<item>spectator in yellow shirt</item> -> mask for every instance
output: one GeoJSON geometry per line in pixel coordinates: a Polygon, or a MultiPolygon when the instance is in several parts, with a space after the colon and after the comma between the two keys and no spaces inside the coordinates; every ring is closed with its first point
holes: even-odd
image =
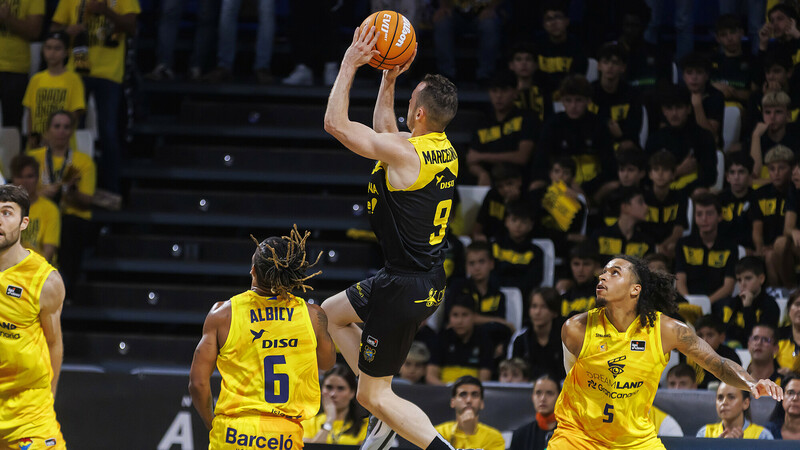
{"type": "Polygon", "coordinates": [[[27,191],[30,201],[29,226],[22,232],[21,241],[24,247],[35,251],[44,257],[48,262],[53,263],[60,243],[61,219],[58,207],[50,199],[38,195],[37,188],[39,177],[39,164],[33,157],[26,155],[16,155],[11,162],[12,184],[20,186],[27,191]]]}
{"type": "Polygon", "coordinates": [[[0,101],[2,105],[3,126],[21,128],[22,118],[22,100],[28,80],[28,74],[30,70],[30,41],[37,39],[41,32],[43,18],[45,10],[45,0],[16,0],[0,2],[0,101]]]}
{"type": "Polygon", "coordinates": [[[465,375],[455,381],[452,388],[450,405],[455,411],[456,420],[443,423],[435,427],[436,431],[456,449],[505,450],[505,442],[500,432],[496,429],[487,425],[480,423],[479,418],[480,411],[484,409],[484,389],[480,380],[473,376],[465,375]]]}

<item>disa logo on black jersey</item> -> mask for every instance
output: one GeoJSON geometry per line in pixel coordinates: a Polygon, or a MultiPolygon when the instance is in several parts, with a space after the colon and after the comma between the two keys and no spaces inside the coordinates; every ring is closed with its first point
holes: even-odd
{"type": "Polygon", "coordinates": [[[626,360],[626,355],[623,356],[609,360],[607,363],[609,367],[609,371],[610,371],[614,378],[623,373],[625,365],[619,362],[626,360]]]}
{"type": "Polygon", "coordinates": [[[9,296],[17,298],[21,298],[23,292],[22,288],[17,286],[9,285],[7,288],[6,295],[9,296]]]}

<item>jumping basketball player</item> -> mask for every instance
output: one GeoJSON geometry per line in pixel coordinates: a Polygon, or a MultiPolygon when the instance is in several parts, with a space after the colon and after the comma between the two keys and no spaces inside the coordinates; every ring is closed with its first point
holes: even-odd
{"type": "Polygon", "coordinates": [[[63,346],[60,319],[65,293],[63,282],[58,272],[40,255],[22,247],[19,240],[22,231],[28,227],[30,203],[27,192],[19,186],[0,186],[0,278],[5,294],[0,300],[0,449],[13,448],[60,450],[67,449],[54,410],[54,400],[63,357],[63,346]]]}
{"type": "Polygon", "coordinates": [[[215,303],[208,315],[191,365],[189,389],[195,406],[209,431],[210,449],[269,448],[295,449],[303,446],[303,428],[299,421],[315,416],[320,406],[319,370],[328,370],[335,364],[335,348],[327,330],[327,318],[321,308],[293,295],[292,290],[306,289],[304,282],[316,274],[306,276],[306,270],[314,265],[307,258],[305,247],[308,231],[302,238],[295,228],[289,237],[271,237],[258,244],[252,259],[251,289],[224,302],[215,303]],[[222,376],[221,392],[213,413],[210,380],[215,364],[222,376]]]}
{"type": "Polygon", "coordinates": [[[457,93],[454,85],[441,75],[427,75],[412,92],[406,122],[412,133],[398,133],[393,109],[395,80],[411,63],[384,72],[373,116],[373,129],[348,119],[349,93],[356,70],[379,52],[374,49],[378,36],[373,28],[355,31],[353,42],[344,55],[339,73],[330,95],[325,118],[325,130],[356,154],[377,161],[368,186],[367,209],[371,225],[381,245],[386,266],[375,275],[326,300],[322,306],[330,318],[329,331],[351,368],[359,375],[357,400],[384,423],[373,424],[372,429],[371,437],[382,449],[391,442],[391,428],[418,447],[439,450],[452,448],[435,430],[428,418],[417,406],[397,396],[391,389],[391,380],[403,363],[419,326],[441,303],[445,287],[444,256],[446,232],[451,211],[458,168],[457,154],[443,131],[457,111],[457,93]],[[355,323],[364,322],[363,333],[355,323]]]}
{"type": "Polygon", "coordinates": [[[676,349],[697,362],[727,384],[752,392],[755,398],[766,395],[782,401],[782,389],[769,379],[755,380],[741,366],[719,355],[688,326],[665,315],[676,307],[672,276],[651,271],[641,259],[628,256],[617,256],[603,268],[596,290],[598,303],[604,305],[571,318],[561,327],[567,376],[555,408],[558,427],[548,444],[548,449],[604,449],[609,448],[664,449],[663,445],[656,435],[656,428],[648,417],[656,392],[661,374],[667,363],[670,351],[676,349]]]}

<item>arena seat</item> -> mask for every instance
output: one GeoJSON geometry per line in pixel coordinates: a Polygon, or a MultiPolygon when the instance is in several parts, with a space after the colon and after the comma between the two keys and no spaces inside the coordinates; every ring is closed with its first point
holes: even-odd
{"type": "Polygon", "coordinates": [[[645,149],[647,139],[649,135],[649,120],[646,106],[642,105],[642,126],[639,135],[639,143],[642,149],[645,149]]]}
{"type": "Polygon", "coordinates": [[[106,365],[120,364],[121,368],[128,370],[140,365],[186,366],[191,359],[200,337],[179,337],[139,334],[121,336],[102,333],[86,333],[64,332],[63,336],[65,352],[65,358],[72,363],[84,363],[106,365]]]}
{"type": "Polygon", "coordinates": [[[457,188],[461,204],[460,210],[463,227],[468,233],[472,231],[478,212],[486,195],[491,188],[487,186],[458,185],[457,188]]]}
{"type": "Polygon", "coordinates": [[[710,189],[715,192],[720,192],[723,187],[725,179],[725,157],[724,153],[720,150],[716,150],[717,172],[717,176],[716,180],[714,184],[710,189]]]}
{"type": "Polygon", "coordinates": [[[670,353],[670,357],[668,362],[662,373],[659,385],[660,388],[667,388],[667,377],[668,371],[679,363],[680,356],[680,352],[677,350],[672,350],[670,353]]]}
{"type": "Polygon", "coordinates": [[[42,58],[42,52],[43,42],[31,42],[29,46],[30,50],[30,59],[29,78],[33,77],[37,73],[41,70],[40,69],[42,58]]]}
{"type": "Polygon", "coordinates": [[[711,313],[711,304],[708,296],[702,295],[688,295],[684,298],[691,304],[700,306],[702,310],[704,315],[711,313]]]}
{"type": "Polygon", "coordinates": [[[79,151],[84,153],[93,158],[94,156],[94,140],[92,136],[91,131],[82,129],[75,130],[75,135],[77,146],[79,151]]]}
{"type": "Polygon", "coordinates": [[[591,83],[597,80],[599,75],[598,66],[598,61],[594,58],[587,58],[587,66],[586,79],[591,83]]]}
{"type": "Polygon", "coordinates": [[[549,239],[541,239],[537,238],[532,240],[533,244],[538,246],[544,251],[543,274],[541,286],[544,287],[553,287],[554,281],[555,262],[556,262],[554,243],[549,239]]]}
{"type": "Polygon", "coordinates": [[[722,134],[723,140],[723,149],[726,153],[731,145],[739,141],[741,126],[741,111],[739,107],[735,106],[726,106],[724,109],[722,134]]]}
{"type": "Polygon", "coordinates": [[[21,147],[21,138],[19,130],[15,127],[4,127],[0,129],[0,163],[2,166],[3,184],[5,184],[5,180],[10,178],[10,163],[14,156],[19,154],[21,147]]]}
{"type": "Polygon", "coordinates": [[[523,298],[522,293],[517,287],[501,287],[500,290],[505,296],[506,302],[506,314],[505,319],[515,326],[515,330],[520,330],[522,326],[524,310],[523,309],[523,298]]]}
{"type": "Polygon", "coordinates": [[[745,349],[740,348],[734,350],[741,361],[741,366],[745,368],[747,368],[750,363],[752,357],[749,351],[745,348],[745,349]]]}

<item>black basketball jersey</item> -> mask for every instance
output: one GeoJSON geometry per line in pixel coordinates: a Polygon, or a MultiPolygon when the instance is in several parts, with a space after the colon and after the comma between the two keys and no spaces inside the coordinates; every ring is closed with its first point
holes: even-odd
{"type": "Polygon", "coordinates": [[[444,133],[431,133],[409,139],[418,154],[421,165],[418,179],[407,189],[394,189],[387,179],[387,164],[379,160],[373,170],[368,187],[367,209],[371,225],[382,247],[387,268],[411,271],[427,271],[443,263],[446,244],[446,231],[452,211],[455,182],[458,172],[458,155],[444,133]]]}

